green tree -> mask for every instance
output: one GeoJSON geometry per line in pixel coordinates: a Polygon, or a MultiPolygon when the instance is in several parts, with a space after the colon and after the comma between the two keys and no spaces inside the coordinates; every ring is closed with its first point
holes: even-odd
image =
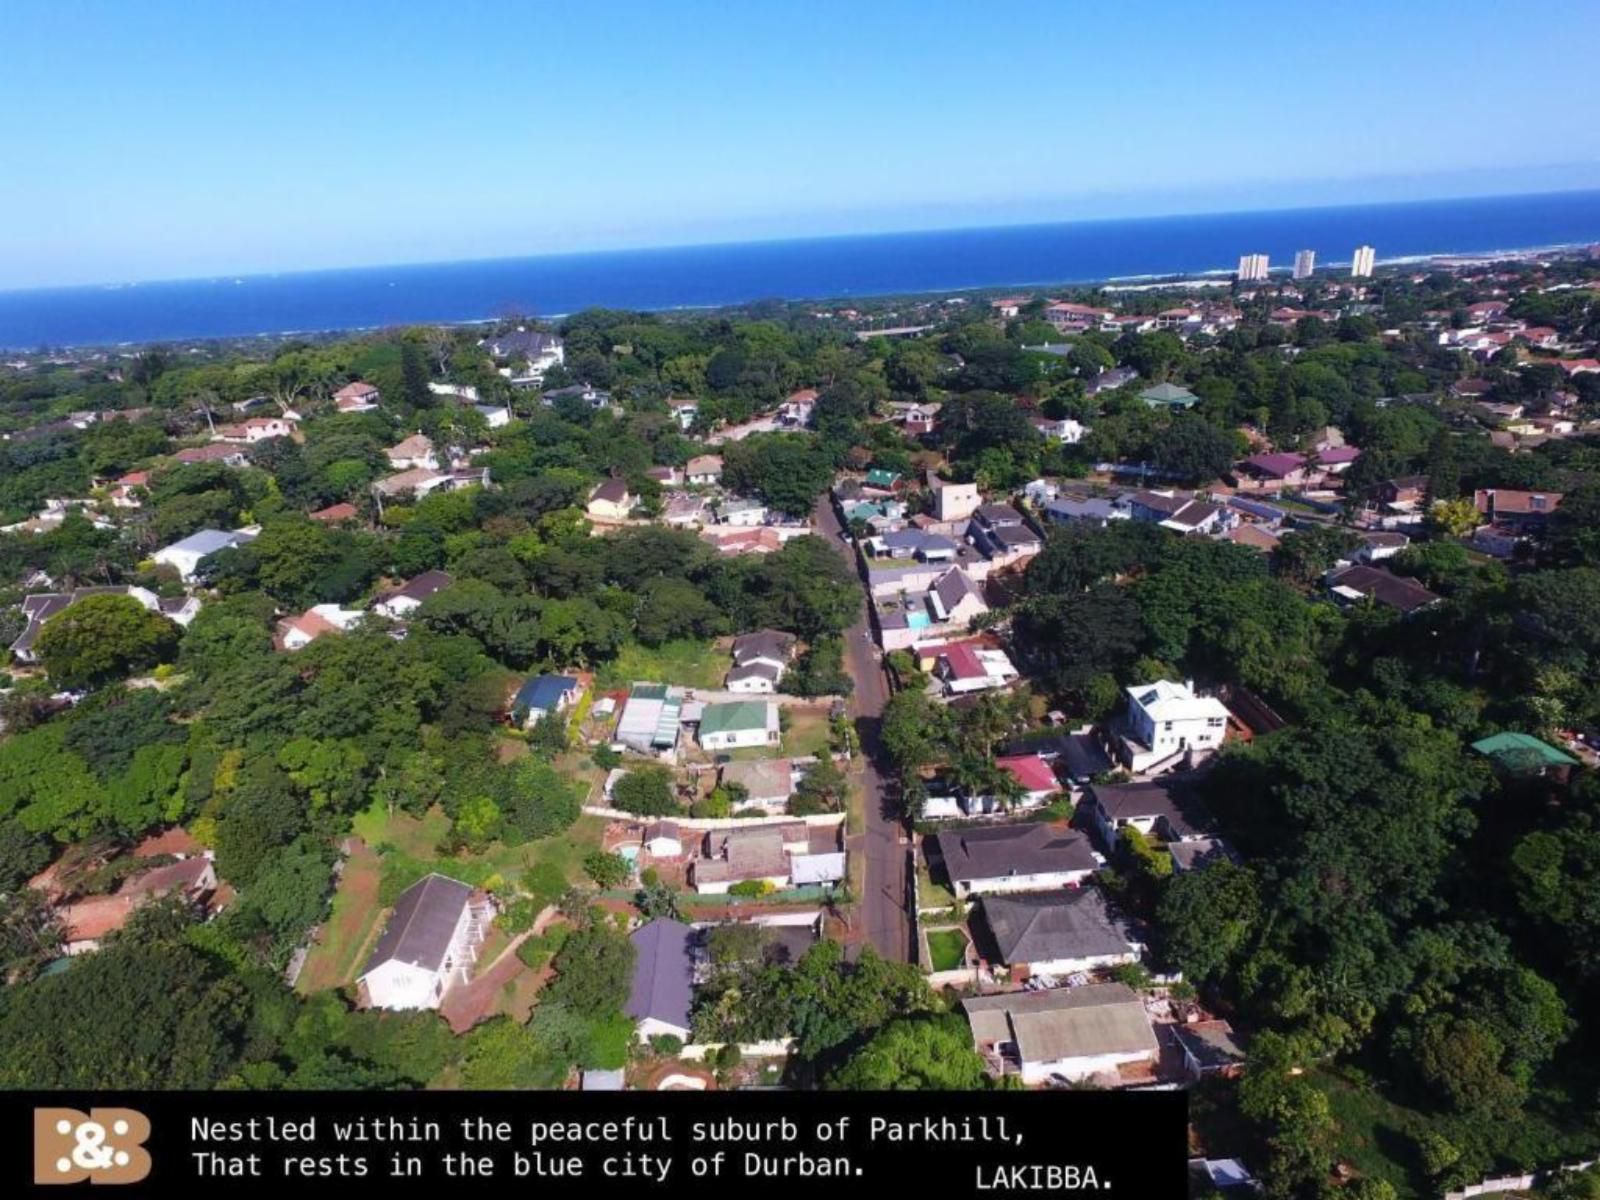
{"type": "Polygon", "coordinates": [[[126,595],[104,594],[85,597],[45,622],[36,645],[41,662],[52,679],[66,688],[95,685],[171,659],[178,645],[178,628],[165,617],[145,609],[140,602],[126,595]]]}

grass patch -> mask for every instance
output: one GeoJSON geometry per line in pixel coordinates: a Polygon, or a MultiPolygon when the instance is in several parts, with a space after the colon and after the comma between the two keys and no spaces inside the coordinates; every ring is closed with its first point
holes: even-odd
{"type": "Polygon", "coordinates": [[[597,675],[597,686],[603,689],[623,688],[634,682],[660,682],[684,687],[713,689],[720,688],[731,662],[728,657],[709,641],[685,640],[670,641],[654,648],[633,642],[624,645],[616,658],[601,668],[597,675]]]}
{"type": "Polygon", "coordinates": [[[378,898],[380,871],[379,859],[369,848],[349,857],[332,903],[331,912],[317,944],[312,947],[296,983],[296,990],[303,995],[347,985],[353,981],[376,939],[383,908],[378,898]]]}
{"type": "Polygon", "coordinates": [[[959,929],[930,930],[926,935],[929,950],[931,970],[936,972],[959,969],[963,964],[965,952],[968,941],[967,936],[959,929]]]}
{"type": "Polygon", "coordinates": [[[927,908],[952,906],[958,902],[954,892],[948,887],[935,881],[926,862],[919,858],[917,872],[918,903],[920,907],[927,908]]]}
{"type": "Polygon", "coordinates": [[[1410,1158],[1416,1135],[1431,1123],[1424,1115],[1390,1101],[1369,1085],[1355,1083],[1328,1069],[1314,1073],[1314,1082],[1328,1096],[1331,1112],[1339,1127],[1336,1142],[1338,1155],[1362,1175],[1390,1181],[1401,1200],[1421,1199],[1424,1193],[1417,1189],[1427,1182],[1413,1174],[1418,1167],[1410,1158]]]}
{"type": "Polygon", "coordinates": [[[791,706],[786,709],[788,716],[788,730],[782,735],[781,747],[782,755],[790,757],[820,756],[829,752],[830,727],[827,710],[821,709],[808,709],[791,706]]]}

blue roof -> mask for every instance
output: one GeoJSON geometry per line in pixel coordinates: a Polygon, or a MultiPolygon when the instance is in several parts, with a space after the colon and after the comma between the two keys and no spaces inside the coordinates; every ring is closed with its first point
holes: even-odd
{"type": "Polygon", "coordinates": [[[579,688],[579,681],[570,677],[543,675],[529,678],[518,691],[513,702],[513,707],[533,711],[549,711],[555,708],[565,694],[579,688]]]}

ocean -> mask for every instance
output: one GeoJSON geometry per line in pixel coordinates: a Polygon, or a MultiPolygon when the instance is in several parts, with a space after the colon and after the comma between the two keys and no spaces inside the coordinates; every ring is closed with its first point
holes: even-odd
{"type": "Polygon", "coordinates": [[[1310,209],[1109,220],[605,252],[146,283],[0,292],[0,347],[23,349],[369,328],[416,322],[468,322],[512,314],[560,315],[595,306],[651,310],[721,306],[765,298],[826,299],[1096,281],[1233,269],[1241,253],[1267,252],[1274,266],[1287,266],[1298,249],[1315,249],[1319,267],[1347,263],[1357,244],[1373,244],[1380,262],[1436,254],[1464,254],[1600,242],[1600,190],[1310,209]]]}

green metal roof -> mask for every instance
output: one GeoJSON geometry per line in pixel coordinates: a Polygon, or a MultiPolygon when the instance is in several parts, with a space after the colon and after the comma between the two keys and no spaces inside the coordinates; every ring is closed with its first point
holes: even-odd
{"type": "Polygon", "coordinates": [[[1529,762],[1536,761],[1542,766],[1571,766],[1579,764],[1577,759],[1539,739],[1522,732],[1502,732],[1473,743],[1472,748],[1483,755],[1500,760],[1526,757],[1529,762]]]}
{"type": "Polygon", "coordinates": [[[1168,383],[1161,383],[1145,390],[1139,394],[1139,398],[1150,405],[1176,405],[1189,406],[1198,402],[1198,397],[1186,388],[1168,383]]]}
{"type": "Polygon", "coordinates": [[[875,468],[868,471],[866,477],[867,482],[876,486],[890,486],[900,478],[900,473],[880,468],[875,468]]]}
{"type": "Polygon", "coordinates": [[[767,728],[768,701],[738,701],[707,705],[704,709],[700,725],[700,736],[711,734],[767,728]]]}

